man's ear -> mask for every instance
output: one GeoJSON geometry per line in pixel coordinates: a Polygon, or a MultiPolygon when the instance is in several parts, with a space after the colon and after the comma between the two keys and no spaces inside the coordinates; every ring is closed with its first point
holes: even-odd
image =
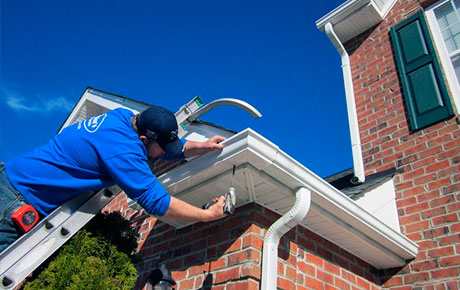
{"type": "Polygon", "coordinates": [[[140,137],[139,135],[139,140],[140,140],[145,144],[143,145],[147,145],[148,141],[148,138],[146,136],[142,135],[140,137]]]}

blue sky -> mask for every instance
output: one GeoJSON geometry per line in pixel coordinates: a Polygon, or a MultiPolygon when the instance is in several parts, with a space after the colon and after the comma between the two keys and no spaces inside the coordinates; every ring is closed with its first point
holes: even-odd
{"type": "Polygon", "coordinates": [[[235,108],[217,108],[200,118],[237,131],[250,127],[267,138],[322,178],[353,166],[344,91],[339,55],[324,33],[317,30],[314,22],[341,4],[345,0],[313,1],[200,1],[27,1],[1,0],[0,127],[0,160],[7,161],[47,142],[55,133],[88,86],[150,103],[164,106],[174,111],[197,94],[206,102],[225,97],[242,99],[257,108],[264,116],[257,120],[235,108]]]}

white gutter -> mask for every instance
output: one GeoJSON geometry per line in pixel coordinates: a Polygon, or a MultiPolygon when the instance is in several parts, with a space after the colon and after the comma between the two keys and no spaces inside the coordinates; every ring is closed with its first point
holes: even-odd
{"type": "MultiPolygon", "coordinates": [[[[316,220],[305,218],[299,223],[305,227],[379,269],[384,269],[405,266],[407,260],[413,259],[417,254],[418,246],[406,237],[388,226],[315,174],[281,150],[280,148],[251,129],[247,129],[224,141],[224,147],[222,151],[214,151],[201,156],[166,173],[158,178],[171,195],[184,199],[198,206],[202,205],[212,194],[207,198],[203,191],[203,187],[212,191],[219,190],[219,176],[230,175],[232,166],[244,169],[251,177],[260,181],[264,180],[278,189],[276,194],[266,192],[262,190],[257,191],[257,187],[250,189],[251,185],[243,183],[244,179],[240,179],[240,189],[248,188],[237,193],[237,207],[254,202],[283,215],[291,209],[290,205],[295,203],[293,193],[300,188],[305,188],[311,191],[311,207],[308,214],[316,220]],[[286,210],[274,205],[277,201],[289,200],[292,196],[292,202],[287,202],[286,210]],[[215,184],[216,188],[209,188],[209,184],[215,184]],[[329,231],[333,225],[334,231],[329,231]]],[[[191,223],[178,223],[162,219],[167,223],[181,228],[191,223]]]]}
{"type": "Polygon", "coordinates": [[[355,100],[352,77],[350,65],[349,56],[341,42],[334,31],[332,24],[329,21],[325,26],[326,33],[331,41],[338,51],[341,56],[345,90],[349,123],[350,133],[352,146],[352,150],[354,169],[354,176],[351,181],[353,183],[363,183],[365,180],[365,175],[363,162],[361,145],[357,115],[355,100]]]}
{"type": "Polygon", "coordinates": [[[278,274],[277,270],[278,246],[280,240],[283,235],[296,226],[304,219],[310,207],[311,199],[311,192],[302,186],[296,193],[296,200],[292,209],[275,222],[268,230],[264,238],[262,266],[261,289],[264,290],[273,290],[277,289],[277,280],[278,274]]]}

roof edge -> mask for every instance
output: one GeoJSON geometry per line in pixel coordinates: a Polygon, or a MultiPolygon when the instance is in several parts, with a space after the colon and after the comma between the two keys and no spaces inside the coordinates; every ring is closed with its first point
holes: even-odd
{"type": "Polygon", "coordinates": [[[365,5],[369,4],[372,0],[348,0],[315,22],[316,26],[320,31],[324,32],[324,26],[330,21],[333,25],[339,22],[343,19],[357,11],[365,5]]]}
{"type": "Polygon", "coordinates": [[[249,128],[224,141],[224,150],[217,152],[210,152],[159,177],[159,181],[168,189],[176,188],[180,192],[214,177],[209,175],[206,170],[215,167],[223,162],[239,166],[245,163],[249,163],[258,170],[271,175],[275,174],[293,193],[300,185],[312,191],[312,203],[316,203],[318,207],[328,210],[327,214],[332,216],[346,224],[351,225],[354,231],[358,233],[357,238],[362,239],[368,244],[378,243],[377,247],[382,251],[387,252],[388,258],[403,267],[405,261],[415,258],[419,247],[406,237],[388,226],[369,213],[317,175],[284,152],[277,146],[253,130],[249,128]],[[240,164],[233,164],[236,160],[240,164]],[[232,158],[237,155],[240,158],[232,158]],[[241,154],[245,154],[243,159],[241,154]]]}

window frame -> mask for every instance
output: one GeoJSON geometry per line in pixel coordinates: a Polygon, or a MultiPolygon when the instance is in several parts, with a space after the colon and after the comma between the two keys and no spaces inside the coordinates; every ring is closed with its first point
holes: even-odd
{"type": "Polygon", "coordinates": [[[434,10],[447,3],[452,0],[442,0],[428,7],[425,11],[426,20],[433,39],[433,43],[438,55],[439,61],[449,88],[451,92],[451,96],[453,100],[454,106],[456,109],[456,113],[459,114],[460,112],[460,81],[457,77],[447,48],[443,39],[440,28],[437,21],[434,10]]]}

